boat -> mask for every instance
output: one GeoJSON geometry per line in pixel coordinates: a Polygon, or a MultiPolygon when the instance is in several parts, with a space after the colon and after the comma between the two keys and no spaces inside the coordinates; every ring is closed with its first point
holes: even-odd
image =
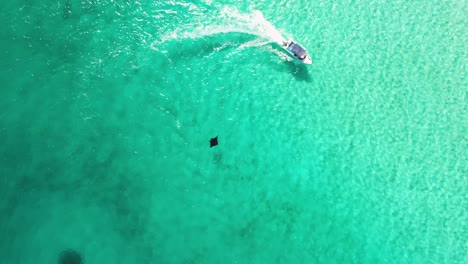
{"type": "Polygon", "coordinates": [[[306,49],[301,46],[293,41],[294,40],[290,40],[288,41],[283,41],[282,49],[283,48],[284,48],[288,54],[305,64],[312,64],[312,60],[308,53],[307,53],[306,49]]]}

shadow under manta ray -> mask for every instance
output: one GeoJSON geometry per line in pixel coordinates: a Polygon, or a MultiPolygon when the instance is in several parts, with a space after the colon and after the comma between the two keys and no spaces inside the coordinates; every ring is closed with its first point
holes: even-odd
{"type": "Polygon", "coordinates": [[[220,152],[216,152],[215,154],[214,152],[213,161],[217,164],[221,164],[223,159],[223,154],[220,152]]]}

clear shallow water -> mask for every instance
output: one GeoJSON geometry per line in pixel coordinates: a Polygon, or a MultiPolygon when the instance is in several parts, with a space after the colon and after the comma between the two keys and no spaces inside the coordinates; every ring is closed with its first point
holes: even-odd
{"type": "Polygon", "coordinates": [[[82,253],[86,263],[467,263],[467,141],[466,4],[457,0],[443,3],[437,1],[380,3],[374,1],[316,2],[241,2],[73,1],[7,1],[1,8],[1,57],[0,136],[4,139],[0,152],[0,237],[0,255],[4,263],[53,263],[61,250],[72,247],[82,253]],[[291,62],[275,43],[291,36],[309,49],[315,64],[308,67],[291,62]],[[218,134],[220,145],[210,150],[207,140],[218,134]]]}

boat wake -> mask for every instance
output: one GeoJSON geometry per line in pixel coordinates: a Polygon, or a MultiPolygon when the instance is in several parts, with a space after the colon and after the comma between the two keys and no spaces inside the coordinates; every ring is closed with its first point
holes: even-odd
{"type": "Polygon", "coordinates": [[[281,45],[285,39],[282,35],[269,21],[264,18],[262,13],[257,10],[247,14],[239,12],[237,9],[230,7],[225,7],[220,13],[211,17],[204,17],[197,22],[176,30],[164,33],[159,40],[154,41],[151,45],[151,49],[158,50],[158,47],[167,42],[176,41],[182,41],[188,39],[198,39],[223,34],[238,33],[256,36],[256,40],[251,40],[239,46],[242,48],[253,47],[265,45],[273,42],[281,45]]]}

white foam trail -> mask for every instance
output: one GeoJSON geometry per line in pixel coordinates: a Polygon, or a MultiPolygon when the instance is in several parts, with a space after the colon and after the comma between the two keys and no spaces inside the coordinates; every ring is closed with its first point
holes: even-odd
{"type": "Polygon", "coordinates": [[[280,57],[283,61],[293,61],[293,59],[289,56],[279,50],[271,48],[268,49],[268,50],[273,53],[274,53],[280,57]]]}
{"type": "MultiPolygon", "coordinates": [[[[151,44],[151,48],[157,50],[157,46],[169,41],[178,41],[186,39],[196,39],[220,34],[233,33],[242,33],[256,36],[264,41],[281,44],[285,39],[282,35],[270,22],[265,19],[260,11],[254,11],[249,14],[240,13],[237,9],[230,7],[225,7],[218,15],[211,18],[204,17],[197,25],[190,25],[184,28],[165,33],[161,36],[160,40],[155,41],[151,44]]],[[[244,46],[254,45],[253,40],[252,43],[246,43],[244,46]]]]}
{"type": "Polygon", "coordinates": [[[255,10],[250,14],[246,14],[240,13],[236,8],[226,7],[222,10],[221,15],[228,23],[245,32],[246,33],[252,34],[264,39],[281,44],[284,38],[278,30],[268,21],[264,17],[261,11],[255,10]]]}
{"type": "Polygon", "coordinates": [[[248,48],[253,47],[258,47],[266,45],[270,43],[270,41],[267,41],[263,39],[258,39],[260,38],[253,40],[245,43],[239,46],[240,49],[248,48]]]}

